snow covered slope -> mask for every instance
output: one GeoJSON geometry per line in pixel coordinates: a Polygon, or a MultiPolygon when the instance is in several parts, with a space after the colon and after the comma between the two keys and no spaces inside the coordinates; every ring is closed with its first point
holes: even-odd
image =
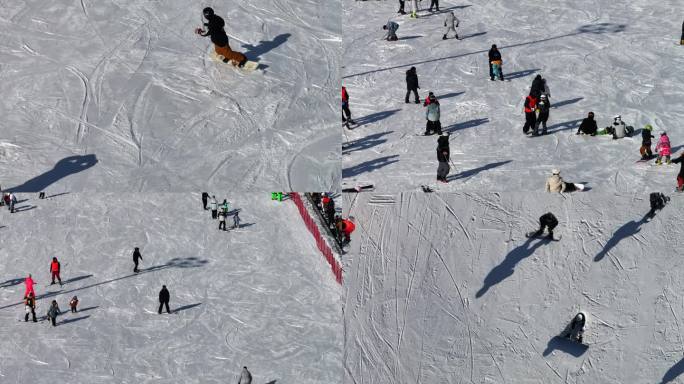
{"type": "Polygon", "coordinates": [[[156,1],[131,0],[97,1],[90,0],[22,1],[0,0],[0,115],[0,171],[3,187],[23,186],[26,181],[38,178],[41,185],[59,184],[67,191],[99,190],[170,191],[227,188],[234,190],[328,190],[337,188],[340,177],[340,134],[333,116],[338,107],[340,31],[339,2],[331,0],[274,0],[189,2],[182,0],[156,1]],[[193,29],[201,25],[204,6],[211,6],[225,20],[231,46],[259,64],[263,71],[246,74],[210,59],[213,48],[209,38],[196,36],[193,29]],[[79,165],[64,164],[74,155],[79,165]]]}
{"type": "Polygon", "coordinates": [[[174,194],[112,194],[96,195],[66,194],[46,200],[30,200],[20,203],[21,211],[10,215],[4,208],[0,216],[0,383],[33,383],[235,383],[243,365],[250,367],[256,383],[335,383],[341,381],[342,331],[340,306],[342,292],[291,202],[272,202],[266,194],[252,196],[230,195],[231,209],[239,209],[243,227],[233,232],[219,232],[217,221],[201,209],[199,196],[174,194]],[[20,279],[32,272],[37,283],[38,315],[44,317],[49,301],[56,298],[62,310],[68,311],[67,301],[76,294],[81,300],[79,313],[62,315],[53,329],[47,322],[23,323],[24,306],[18,304],[25,289],[20,279]],[[61,261],[65,286],[49,286],[49,261],[54,255],[61,261]],[[171,293],[171,315],[157,315],[157,294],[164,283],[171,293]],[[139,245],[143,258],[140,274],[133,274],[132,250],[139,245]]]}
{"type": "MultiPolygon", "coordinates": [[[[421,102],[432,90],[441,102],[441,120],[444,130],[450,132],[452,159],[456,167],[443,190],[541,190],[552,167],[560,167],[569,180],[588,181],[590,186],[608,192],[646,191],[647,185],[673,186],[677,170],[665,167],[656,169],[634,163],[639,157],[640,136],[614,141],[606,137],[582,137],[574,135],[579,123],[589,110],[595,112],[599,129],[609,125],[614,114],[621,114],[626,123],[640,129],[647,123],[653,124],[655,133],[667,129],[674,149],[679,151],[684,143],[684,73],[678,69],[684,67],[684,48],[678,45],[684,5],[678,0],[652,1],[526,0],[440,1],[441,11],[453,11],[462,22],[457,29],[462,40],[443,40],[445,14],[422,11],[417,19],[397,15],[398,1],[362,1],[344,0],[343,82],[350,94],[350,108],[360,127],[345,131],[345,145],[343,149],[343,177],[348,185],[374,183],[384,191],[416,190],[420,184],[436,183],[436,137],[415,136],[425,131],[425,109],[419,105],[404,103],[406,70],[415,65],[419,78],[421,102]],[[537,138],[526,138],[522,132],[524,117],[522,105],[535,74],[543,74],[550,86],[552,107],[549,120],[549,135],[537,138]],[[502,53],[504,74],[509,81],[491,82],[488,75],[487,52],[496,43],[502,53]],[[396,42],[384,41],[381,27],[391,18],[400,25],[396,42]]],[[[426,9],[430,1],[423,0],[419,5],[426,9]]]]}
{"type": "Polygon", "coordinates": [[[684,378],[684,351],[681,324],[684,311],[681,250],[684,245],[682,196],[677,196],[651,220],[645,218],[650,203],[641,195],[616,195],[576,194],[564,199],[559,195],[519,193],[439,194],[407,193],[395,196],[394,204],[377,204],[372,194],[357,195],[350,212],[356,218],[357,230],[351,238],[356,250],[345,257],[345,383],[377,384],[382,383],[681,383],[684,378]],[[584,340],[589,346],[586,351],[556,337],[580,309],[589,315],[584,340]],[[537,218],[549,210],[556,214],[560,223],[555,232],[560,241],[526,239],[523,233],[537,228],[537,218]]]}

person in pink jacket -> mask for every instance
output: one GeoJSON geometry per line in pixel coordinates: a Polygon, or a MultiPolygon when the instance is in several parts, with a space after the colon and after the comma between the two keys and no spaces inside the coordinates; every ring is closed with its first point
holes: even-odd
{"type": "Polygon", "coordinates": [[[29,293],[33,293],[33,294],[35,298],[34,283],[31,274],[29,274],[29,275],[25,280],[24,282],[26,287],[26,292],[25,290],[24,297],[25,297],[29,295],[29,293]]]}
{"type": "Polygon", "coordinates": [[[658,155],[656,162],[657,166],[658,165],[662,164],[662,157],[664,156],[667,164],[671,164],[671,147],[669,139],[666,132],[662,132],[659,139],[658,143],[655,148],[658,155]]]}

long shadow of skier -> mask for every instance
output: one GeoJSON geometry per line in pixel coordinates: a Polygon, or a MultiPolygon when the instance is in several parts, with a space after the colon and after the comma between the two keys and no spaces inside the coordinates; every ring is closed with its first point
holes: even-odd
{"type": "Polygon", "coordinates": [[[271,41],[260,41],[258,45],[255,46],[250,44],[243,44],[242,47],[248,50],[244,53],[247,58],[252,61],[258,62],[261,58],[259,57],[270,51],[285,43],[291,35],[290,33],[285,33],[277,36],[271,41]]]}
{"type": "MultiPolygon", "coordinates": [[[[187,257],[185,258],[173,258],[166,263],[139,270],[139,272],[108,280],[83,286],[78,288],[48,292],[36,296],[36,300],[39,300],[63,294],[71,293],[111,283],[117,281],[130,278],[165,269],[172,268],[192,268],[201,267],[207,264],[207,260],[200,259],[196,257],[187,257]]],[[[24,304],[22,301],[0,307],[0,310],[24,304]]],[[[85,276],[85,278],[90,276],[85,276]]]]}
{"type": "Polygon", "coordinates": [[[56,324],[61,325],[62,325],[75,322],[77,321],[86,319],[90,317],[90,315],[86,315],[86,316],[77,317],[75,318],[71,318],[65,319],[58,323],[56,324]]]}
{"type": "Polygon", "coordinates": [[[504,73],[505,78],[506,80],[510,80],[527,76],[531,75],[540,70],[541,69],[527,69],[529,70],[525,70],[509,73],[508,74],[504,73]]]}
{"type": "Polygon", "coordinates": [[[663,377],[663,378],[660,384],[665,384],[673,381],[684,372],[684,359],[682,359],[668,370],[663,377]]]}
{"type": "Polygon", "coordinates": [[[370,160],[342,170],[343,178],[351,177],[367,172],[371,172],[375,170],[399,161],[398,159],[399,155],[390,155],[370,160]]]}
{"type": "Polygon", "coordinates": [[[373,113],[356,119],[356,126],[353,128],[355,129],[363,125],[364,125],[379,121],[388,117],[394,114],[400,110],[395,108],[394,110],[390,110],[373,113]]]}
{"type": "Polygon", "coordinates": [[[606,256],[610,250],[614,247],[623,239],[634,235],[640,231],[642,223],[643,224],[649,221],[647,220],[652,217],[650,213],[646,213],[638,222],[633,220],[625,224],[614,232],[613,237],[608,241],[600,252],[595,256],[594,261],[598,262],[602,260],[606,256]]]}
{"type": "Polygon", "coordinates": [[[7,189],[8,192],[39,192],[45,189],[50,185],[68,176],[85,170],[95,165],[98,161],[93,153],[89,155],[80,155],[67,157],[61,160],[50,170],[25,182],[24,184],[7,189]]]}
{"type": "Polygon", "coordinates": [[[502,263],[493,268],[485,278],[483,286],[476,294],[477,299],[482,296],[493,286],[501,282],[512,275],[517,264],[524,259],[532,255],[536,249],[550,242],[550,240],[546,238],[537,239],[538,241],[532,246],[532,242],[536,238],[528,238],[525,243],[515,248],[507,255],[502,263]]]}
{"type": "Polygon", "coordinates": [[[466,178],[473,176],[487,170],[498,167],[511,162],[511,160],[506,160],[508,161],[504,161],[487,164],[483,166],[466,171],[447,177],[447,180],[450,181],[466,178]]]}
{"type": "Polygon", "coordinates": [[[454,124],[447,127],[442,130],[443,132],[452,133],[456,131],[474,127],[490,122],[488,118],[478,118],[463,122],[454,124]]]}
{"type": "Polygon", "coordinates": [[[378,133],[372,134],[362,138],[346,143],[342,148],[342,153],[347,154],[368,149],[384,143],[388,140],[381,137],[394,132],[392,131],[386,131],[378,133]]]}
{"type": "Polygon", "coordinates": [[[588,347],[585,345],[578,342],[575,342],[563,337],[559,336],[554,336],[549,342],[546,349],[543,353],[543,356],[547,356],[555,350],[560,350],[571,355],[575,357],[579,357],[587,351],[588,347]]]}
{"type": "Polygon", "coordinates": [[[574,120],[556,124],[547,127],[547,131],[550,133],[573,129],[577,129],[581,123],[583,119],[576,119],[578,120],[574,120]]]}
{"type": "Polygon", "coordinates": [[[560,107],[578,102],[584,99],[582,98],[584,97],[577,97],[579,98],[575,98],[561,101],[552,103],[551,107],[549,108],[553,109],[556,108],[560,108],[560,107]]]}
{"type": "Polygon", "coordinates": [[[191,304],[183,306],[180,307],[173,310],[172,312],[175,313],[179,312],[196,307],[202,304],[201,302],[199,303],[191,304]]]}
{"type": "Polygon", "coordinates": [[[20,284],[26,279],[22,278],[14,278],[16,279],[11,279],[4,282],[0,283],[0,288],[5,288],[20,284]]]}

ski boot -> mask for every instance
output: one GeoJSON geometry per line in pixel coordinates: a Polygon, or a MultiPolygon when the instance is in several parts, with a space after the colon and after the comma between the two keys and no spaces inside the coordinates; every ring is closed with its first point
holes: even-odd
{"type": "Polygon", "coordinates": [[[447,40],[447,35],[445,35],[447,34],[443,35],[442,40],[447,40]]]}
{"type": "Polygon", "coordinates": [[[656,165],[661,165],[662,163],[661,159],[657,159],[655,162],[656,165]]]}

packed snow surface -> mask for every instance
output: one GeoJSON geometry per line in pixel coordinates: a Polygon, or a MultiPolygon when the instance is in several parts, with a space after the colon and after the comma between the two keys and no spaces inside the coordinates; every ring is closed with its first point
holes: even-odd
{"type": "Polygon", "coordinates": [[[352,237],[353,249],[345,258],[344,355],[345,383],[381,384],[386,383],[681,383],[684,378],[683,338],[681,325],[684,315],[681,250],[684,245],[682,230],[684,222],[683,196],[676,196],[652,218],[647,217],[649,200],[640,195],[602,195],[579,193],[562,198],[559,194],[519,193],[428,194],[406,193],[387,198],[371,194],[345,197],[358,226],[352,237]],[[579,310],[587,314],[584,340],[589,349],[557,337],[579,310]],[[538,217],[550,211],[560,220],[554,234],[560,241],[525,238],[525,233],[538,228],[538,217]]]}
{"type": "MultiPolygon", "coordinates": [[[[442,130],[450,133],[452,168],[449,183],[440,190],[540,190],[552,168],[560,168],[564,176],[573,181],[586,181],[592,187],[607,192],[647,191],[651,185],[674,187],[675,167],[654,167],[634,162],[639,159],[640,135],[615,141],[607,137],[575,136],[580,120],[593,110],[599,129],[608,126],[616,113],[638,131],[647,123],[653,124],[656,141],[663,129],[668,132],[675,153],[684,146],[684,72],[684,48],[679,43],[684,4],[679,0],[652,1],[534,0],[440,1],[441,13],[428,13],[429,0],[417,2],[421,10],[417,19],[397,15],[398,1],[343,1],[344,33],[342,83],[349,91],[352,116],[360,125],[345,131],[343,150],[343,176],[346,186],[373,183],[384,192],[415,190],[421,185],[436,183],[436,136],[420,136],[425,130],[425,107],[404,103],[406,71],[415,65],[419,79],[421,103],[431,90],[440,101],[442,130]],[[551,107],[547,136],[533,138],[523,135],[523,102],[537,73],[546,78],[551,92],[551,107]],[[487,51],[496,43],[502,55],[505,82],[489,80],[487,51]],[[457,30],[461,40],[442,40],[446,11],[452,11],[461,22],[457,30]],[[384,41],[382,27],[389,19],[399,23],[398,41],[384,41]]],[[[407,13],[411,2],[406,0],[407,13]]]]}
{"type": "Polygon", "coordinates": [[[218,231],[218,220],[212,220],[209,211],[202,211],[199,195],[161,194],[112,194],[92,195],[66,194],[39,201],[20,194],[19,211],[11,215],[3,206],[0,217],[0,383],[235,383],[243,365],[250,368],[255,384],[276,383],[339,383],[342,376],[341,364],[342,352],[341,291],[292,202],[272,202],[267,194],[230,196],[231,210],[239,210],[243,227],[229,232],[218,231]],[[31,272],[36,282],[37,316],[44,319],[50,300],[57,300],[63,313],[54,328],[46,321],[24,323],[23,278],[31,272]],[[169,287],[171,314],[157,314],[158,293],[163,284],[169,287]],[[49,265],[53,256],[61,261],[63,286],[50,285],[49,265]],[[133,273],[132,251],[138,245],[143,257],[138,275],[133,273]],[[68,301],[76,294],[80,300],[79,313],[68,313],[68,301]]]}
{"type": "Polygon", "coordinates": [[[335,190],[340,180],[340,134],[332,113],[338,109],[340,30],[340,4],[330,0],[217,0],[208,2],[127,0],[96,1],[92,0],[0,0],[0,115],[0,170],[2,186],[34,191],[51,187],[56,191],[112,190],[157,191],[200,190],[208,187],[235,190],[335,190]],[[214,48],[208,37],[197,36],[193,30],[202,25],[202,8],[209,5],[225,20],[231,47],[260,64],[261,70],[248,74],[211,58],[214,48]],[[308,158],[315,160],[315,167],[309,166],[308,158]]]}

